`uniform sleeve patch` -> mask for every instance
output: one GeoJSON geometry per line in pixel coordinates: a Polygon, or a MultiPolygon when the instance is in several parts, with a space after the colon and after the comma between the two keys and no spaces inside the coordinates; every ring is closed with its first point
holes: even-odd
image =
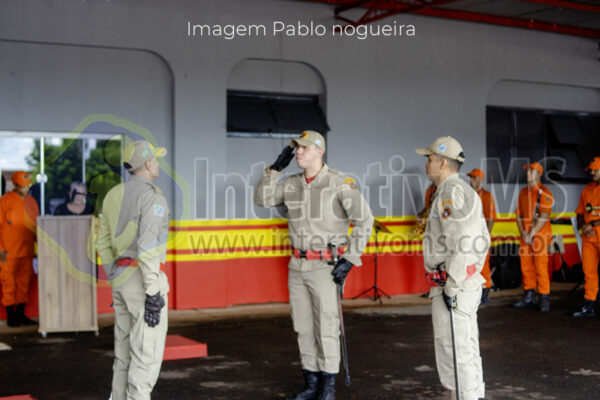
{"type": "Polygon", "coordinates": [[[356,190],[357,188],[357,186],[354,179],[349,177],[345,179],[344,183],[349,185],[351,189],[356,190]]]}
{"type": "Polygon", "coordinates": [[[453,205],[453,201],[451,200],[446,200],[442,201],[442,203],[443,208],[444,207],[448,207],[448,208],[452,206],[453,205]]]}
{"type": "Polygon", "coordinates": [[[164,207],[161,205],[155,204],[153,207],[154,215],[160,217],[164,217],[164,207]]]}
{"type": "Polygon", "coordinates": [[[443,210],[441,215],[443,219],[447,219],[447,218],[451,217],[452,213],[451,208],[449,207],[445,207],[443,210]]]}

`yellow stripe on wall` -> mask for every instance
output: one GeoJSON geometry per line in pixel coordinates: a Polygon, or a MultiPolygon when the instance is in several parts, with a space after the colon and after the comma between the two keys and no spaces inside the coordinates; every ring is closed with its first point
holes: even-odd
{"type": "MultiPolygon", "coordinates": [[[[287,219],[267,219],[239,220],[183,220],[171,221],[171,231],[169,237],[167,261],[188,261],[221,260],[268,257],[283,257],[290,256],[288,231],[286,227],[287,219]]],[[[378,233],[379,253],[404,255],[422,252],[421,237],[412,234],[415,216],[377,217],[392,233],[378,233]]],[[[492,232],[492,238],[506,238],[492,242],[494,246],[507,243],[519,243],[518,239],[513,239],[519,236],[514,214],[498,214],[498,220],[509,219],[513,221],[499,221],[495,223],[492,232]]],[[[570,236],[574,234],[572,225],[552,225],[553,234],[570,236]]],[[[372,255],[375,251],[374,232],[364,253],[372,255]]],[[[552,214],[551,218],[572,217],[574,213],[552,214]]],[[[565,244],[576,243],[574,236],[563,240],[565,244]]]]}

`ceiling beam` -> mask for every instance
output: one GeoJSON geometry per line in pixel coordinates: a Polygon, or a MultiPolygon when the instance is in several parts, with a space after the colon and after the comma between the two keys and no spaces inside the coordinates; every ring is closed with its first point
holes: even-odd
{"type": "Polygon", "coordinates": [[[600,13],[600,6],[591,4],[577,3],[572,1],[562,0],[518,0],[522,2],[533,3],[551,6],[590,12],[600,13]]]}
{"type": "Polygon", "coordinates": [[[334,12],[335,18],[353,26],[357,26],[367,24],[401,13],[408,13],[425,8],[438,6],[459,1],[461,0],[432,0],[428,1],[420,0],[407,1],[399,0],[362,0],[345,2],[338,0],[338,4],[344,3],[335,8],[334,12]],[[368,9],[358,20],[351,20],[341,15],[342,12],[358,7],[368,9]]]}
{"type": "MultiPolygon", "coordinates": [[[[418,1],[405,2],[398,0],[309,0],[307,1],[326,3],[340,6],[336,9],[335,18],[352,25],[367,24],[396,14],[407,13],[458,20],[490,24],[541,31],[572,35],[597,39],[600,38],[600,30],[552,23],[534,20],[484,14],[465,11],[436,8],[443,4],[459,1],[460,0],[434,0],[430,2],[418,1]],[[354,7],[367,8],[365,13],[358,21],[353,21],[340,15],[340,13],[354,7]]],[[[600,13],[600,6],[563,0],[518,0],[524,2],[542,4],[553,7],[560,7],[596,13],[600,13]]]]}
{"type": "Polygon", "coordinates": [[[434,8],[428,8],[413,11],[410,13],[421,15],[454,19],[459,20],[484,23],[535,30],[593,38],[597,39],[600,38],[600,30],[590,29],[531,20],[521,19],[491,15],[467,12],[463,11],[434,8]]]}

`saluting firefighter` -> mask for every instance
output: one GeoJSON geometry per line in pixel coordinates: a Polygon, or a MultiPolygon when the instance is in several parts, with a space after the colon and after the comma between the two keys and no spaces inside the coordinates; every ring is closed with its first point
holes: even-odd
{"type": "Polygon", "coordinates": [[[115,316],[114,334],[115,338],[115,360],[113,364],[112,400],[148,400],[160,372],[167,330],[167,296],[169,289],[167,276],[161,269],[161,264],[165,262],[167,237],[169,225],[169,208],[164,194],[153,182],[160,174],[157,158],[166,156],[166,148],[153,148],[145,139],[127,144],[123,153],[124,166],[133,175],[129,181],[117,185],[108,192],[103,202],[101,223],[96,244],[104,268],[111,284],[115,316]]]}
{"type": "Polygon", "coordinates": [[[595,317],[595,303],[598,292],[598,265],[600,261],[600,157],[595,157],[586,169],[590,171],[593,181],[584,187],[580,199],[576,212],[578,225],[582,234],[582,261],[585,280],[585,285],[584,304],[581,311],[573,313],[574,317],[595,317]]]}
{"type": "Polygon", "coordinates": [[[553,196],[549,189],[540,182],[543,171],[542,165],[536,162],[524,165],[527,172],[527,185],[519,194],[516,215],[517,226],[521,237],[519,252],[523,282],[525,292],[521,300],[512,305],[516,308],[535,308],[537,304],[535,294],[536,286],[539,296],[539,311],[544,312],[549,312],[550,308],[549,296],[550,292],[550,280],[548,270],[548,247],[552,242],[552,233],[550,219],[553,203],[553,196]]]}
{"type": "Polygon", "coordinates": [[[490,236],[483,214],[481,201],[474,190],[458,176],[458,172],[465,159],[463,148],[455,138],[449,136],[437,138],[428,148],[415,149],[417,153],[427,157],[426,168],[427,176],[438,188],[434,196],[423,240],[424,263],[431,286],[429,296],[432,300],[432,318],[437,369],[442,385],[455,394],[456,389],[453,359],[452,333],[449,310],[454,311],[457,364],[461,399],[474,400],[484,397],[485,391],[479,345],[477,311],[481,298],[483,278],[480,274],[489,248],[490,236]]]}
{"type": "Polygon", "coordinates": [[[258,206],[269,207],[285,205],[287,209],[288,227],[293,254],[289,262],[288,284],[293,325],[297,336],[305,388],[294,396],[293,400],[306,400],[310,399],[331,400],[335,398],[335,376],[339,372],[340,356],[340,318],[338,309],[336,284],[343,284],[348,273],[354,265],[361,265],[361,254],[370,237],[373,221],[371,211],[353,179],[327,166],[322,160],[326,149],[324,138],[318,132],[309,130],[285,147],[275,163],[266,169],[255,190],[254,201],[258,206]],[[297,164],[304,172],[286,177],[280,182],[281,172],[295,155],[297,164]],[[340,258],[336,266],[331,265],[333,257],[332,250],[327,249],[329,243],[336,243],[340,258]],[[351,221],[354,226],[349,237],[348,232],[351,221]]]}
{"type": "MultiPolygon", "coordinates": [[[[483,189],[484,173],[481,169],[473,169],[472,171],[466,174],[470,179],[470,186],[477,192],[482,203],[483,214],[487,225],[488,231],[490,235],[496,218],[496,210],[494,197],[488,190],[483,189]]],[[[481,274],[485,280],[484,286],[482,292],[481,304],[485,304],[490,302],[489,292],[492,286],[490,264],[490,253],[488,252],[481,274]]]]}

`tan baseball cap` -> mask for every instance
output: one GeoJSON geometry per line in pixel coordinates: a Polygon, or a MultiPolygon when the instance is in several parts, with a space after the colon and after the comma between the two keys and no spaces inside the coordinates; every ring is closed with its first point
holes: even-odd
{"type": "Polygon", "coordinates": [[[465,162],[465,157],[462,146],[460,144],[456,139],[450,136],[446,136],[444,137],[440,137],[433,142],[428,148],[417,148],[415,153],[426,156],[433,154],[441,155],[450,159],[459,161],[460,162],[465,162]]]}
{"type": "Polygon", "coordinates": [[[305,130],[299,138],[293,139],[291,140],[290,145],[291,147],[302,146],[308,146],[312,144],[319,148],[325,152],[326,147],[324,138],[319,132],[311,130],[305,130]]]}
{"type": "Polygon", "coordinates": [[[129,143],[125,147],[123,153],[123,163],[125,167],[129,172],[133,172],[142,166],[147,161],[153,158],[160,158],[166,156],[167,151],[164,147],[156,148],[145,140],[140,140],[129,143]]]}

